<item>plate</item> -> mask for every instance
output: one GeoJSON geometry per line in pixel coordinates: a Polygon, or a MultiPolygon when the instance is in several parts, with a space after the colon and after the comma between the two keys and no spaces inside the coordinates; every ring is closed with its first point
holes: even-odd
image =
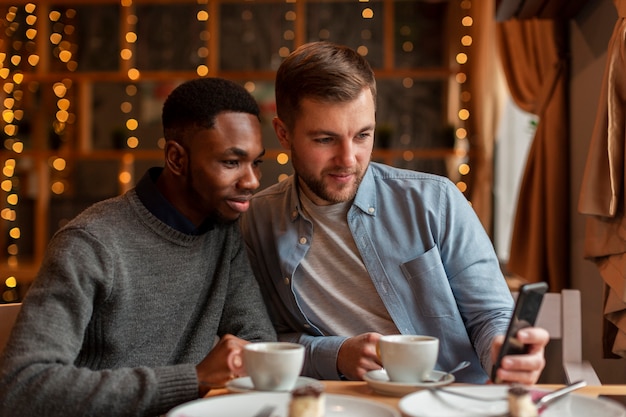
{"type": "MultiPolygon", "coordinates": [[[[382,395],[395,396],[404,396],[410,393],[427,388],[443,386],[448,385],[455,381],[455,377],[453,375],[449,375],[442,381],[429,383],[421,382],[411,383],[391,382],[385,370],[374,370],[366,373],[363,378],[373,390],[382,395]]],[[[431,378],[437,380],[446,374],[445,372],[437,371],[432,371],[431,378]]]]}
{"type": "MultiPolygon", "coordinates": [[[[267,404],[277,407],[270,417],[288,417],[288,405],[291,397],[290,393],[251,392],[221,396],[196,400],[179,406],[171,410],[166,416],[171,417],[252,417],[267,404]]],[[[344,395],[326,394],[325,417],[400,417],[399,413],[389,406],[376,402],[364,399],[344,395]]]]}
{"type": "MultiPolygon", "coordinates": [[[[250,377],[242,377],[231,380],[226,385],[227,389],[233,392],[240,392],[259,391],[254,389],[252,381],[250,377]]],[[[297,388],[311,384],[317,384],[320,382],[316,379],[305,377],[298,377],[296,382],[294,388],[297,388]]]]}
{"type": "MultiPolygon", "coordinates": [[[[501,398],[501,400],[492,401],[468,399],[442,391],[435,391],[425,390],[410,394],[402,398],[399,403],[399,407],[404,415],[411,417],[482,417],[501,415],[508,412],[507,393],[509,386],[503,385],[487,385],[483,386],[463,386],[447,387],[444,391],[457,391],[488,399],[494,399],[501,398]]],[[[614,417],[626,417],[626,409],[617,403],[609,400],[599,399],[577,394],[571,394],[550,405],[541,413],[541,417],[587,417],[591,416],[614,417]]],[[[546,393],[542,390],[532,390],[534,394],[546,393]]]]}

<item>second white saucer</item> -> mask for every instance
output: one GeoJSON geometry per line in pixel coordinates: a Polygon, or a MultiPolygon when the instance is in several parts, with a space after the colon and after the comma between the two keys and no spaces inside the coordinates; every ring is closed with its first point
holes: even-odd
{"type": "MultiPolygon", "coordinates": [[[[391,396],[403,396],[416,391],[427,388],[438,387],[448,385],[455,381],[454,375],[448,375],[443,381],[431,382],[417,382],[413,383],[391,382],[385,370],[375,370],[367,372],[364,376],[364,379],[373,390],[379,394],[391,396]]],[[[445,375],[445,372],[437,371],[432,371],[431,376],[432,379],[437,380],[445,375]]]]}
{"type": "MultiPolygon", "coordinates": [[[[226,385],[227,389],[233,392],[247,392],[256,391],[253,385],[252,381],[250,377],[242,377],[231,380],[226,385]]],[[[317,384],[321,383],[317,380],[312,378],[299,376],[293,389],[312,384],[317,384]]]]}

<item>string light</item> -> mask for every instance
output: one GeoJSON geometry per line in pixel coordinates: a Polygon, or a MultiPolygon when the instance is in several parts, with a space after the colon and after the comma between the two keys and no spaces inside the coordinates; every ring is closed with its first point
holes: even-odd
{"type": "Polygon", "coordinates": [[[289,158],[288,154],[282,152],[278,154],[276,159],[279,164],[281,165],[285,165],[288,163],[289,159],[289,158]]]}
{"type": "MultiPolygon", "coordinates": [[[[298,14],[294,10],[289,10],[284,15],[284,19],[287,24],[287,28],[283,32],[283,40],[290,42],[296,40],[296,30],[289,28],[289,24],[294,25],[298,14]]],[[[290,154],[283,152],[279,152],[276,156],[276,162],[283,167],[288,165],[290,158],[290,154]]],[[[279,58],[286,58],[291,53],[291,49],[287,46],[280,46],[277,52],[279,58]]],[[[290,176],[286,173],[279,173],[276,181],[281,182],[290,176]]],[[[329,35],[328,33],[325,38],[322,34],[317,34],[322,39],[326,39],[329,35]]],[[[295,3],[295,0],[291,1],[287,0],[286,3],[295,3]]]]}
{"type": "MultiPolygon", "coordinates": [[[[463,70],[463,66],[469,62],[469,47],[473,44],[473,39],[471,35],[466,33],[461,36],[459,41],[461,48],[461,52],[457,53],[455,58],[460,67],[460,69],[454,78],[461,88],[460,99],[462,106],[457,113],[458,121],[463,125],[456,128],[455,132],[456,140],[455,148],[465,153],[469,150],[469,137],[467,129],[471,115],[468,106],[471,99],[471,95],[465,86],[467,82],[467,72],[463,70]]],[[[468,14],[471,8],[472,4],[471,0],[462,0],[459,4],[461,11],[460,25],[467,30],[473,26],[473,18],[468,14]]],[[[471,170],[469,163],[462,161],[457,167],[457,171],[461,178],[456,184],[457,188],[464,193],[468,190],[468,183],[462,178],[469,174],[471,170]]]]}
{"type": "MultiPolygon", "coordinates": [[[[0,78],[5,96],[2,102],[1,113],[2,130],[6,137],[3,143],[4,149],[17,155],[24,151],[24,143],[20,138],[19,126],[24,114],[22,109],[24,70],[32,70],[39,64],[40,58],[36,52],[36,43],[38,32],[36,27],[37,17],[36,12],[37,6],[33,3],[26,3],[23,8],[23,14],[16,5],[8,7],[5,17],[6,31],[5,29],[6,43],[0,56],[0,78]],[[19,32],[22,26],[26,39],[20,41],[19,32]],[[23,16],[23,20],[18,20],[18,16],[23,16]]],[[[6,227],[8,239],[6,252],[8,265],[17,267],[20,241],[22,232],[17,223],[17,211],[20,200],[19,180],[16,159],[8,156],[2,167],[2,179],[0,183],[0,187],[5,194],[4,206],[0,211],[0,218],[7,223],[6,227]]],[[[2,299],[6,302],[17,301],[16,280],[15,276],[3,277],[7,289],[2,295],[2,299]]]]}
{"type": "MultiPolygon", "coordinates": [[[[78,62],[74,59],[76,55],[78,47],[76,43],[71,41],[75,36],[75,27],[72,23],[76,17],[76,9],[69,8],[63,13],[56,11],[49,13],[49,18],[51,22],[52,32],[50,36],[50,40],[52,44],[56,45],[52,51],[53,55],[59,62],[63,66],[69,71],[72,72],[76,70],[78,66],[78,62]]],[[[35,18],[33,22],[37,20],[35,18]]]]}
{"type": "MultiPolygon", "coordinates": [[[[370,41],[372,36],[371,29],[365,29],[360,31],[361,39],[365,42],[357,47],[356,50],[358,54],[365,57],[369,54],[369,49],[365,43],[368,41],[370,41]]],[[[361,11],[361,17],[364,21],[363,24],[367,24],[374,19],[375,15],[374,10],[366,5],[365,4],[361,11]]],[[[369,0],[360,0],[361,3],[369,3],[369,0]]]]}
{"type": "MultiPolygon", "coordinates": [[[[124,124],[124,128],[119,129],[120,141],[117,146],[125,146],[130,149],[135,149],[139,147],[140,141],[135,132],[139,129],[139,120],[133,116],[133,112],[134,108],[132,98],[136,96],[138,89],[136,83],[141,77],[140,71],[134,66],[135,58],[136,44],[138,40],[138,35],[136,29],[138,18],[134,11],[132,0],[120,0],[120,4],[126,14],[126,32],[124,35],[125,46],[120,50],[120,57],[127,68],[126,73],[130,82],[125,89],[126,98],[120,105],[120,110],[126,119],[124,124]]],[[[122,159],[122,163],[118,175],[118,180],[120,191],[122,193],[130,189],[133,184],[133,171],[132,166],[134,162],[134,158],[132,154],[125,154],[122,159]]]]}
{"type": "MultiPolygon", "coordinates": [[[[77,9],[69,8],[64,11],[58,10],[51,10],[48,14],[51,30],[49,39],[53,47],[53,57],[57,59],[52,63],[53,68],[74,72],[79,68],[76,60],[78,45],[76,39],[78,35],[75,29],[75,25],[77,18],[77,9]]],[[[69,77],[53,83],[51,87],[52,94],[56,99],[56,110],[51,128],[58,141],[57,147],[63,147],[77,117],[73,112],[74,96],[73,81],[69,77]]],[[[62,195],[69,190],[67,179],[68,175],[67,164],[64,159],[53,156],[48,159],[48,165],[51,169],[49,188],[54,195],[62,195]]]]}
{"type": "MultiPolygon", "coordinates": [[[[209,0],[198,0],[198,5],[205,5],[205,9],[200,9],[196,15],[196,19],[200,22],[205,22],[206,26],[207,25],[210,17],[209,13],[206,9],[209,0]]],[[[199,77],[203,77],[209,75],[209,66],[206,64],[201,64],[196,67],[196,71],[199,77]]],[[[209,58],[210,52],[208,48],[204,46],[200,46],[197,52],[198,57],[205,61],[209,58]]],[[[208,27],[199,34],[200,40],[205,41],[209,39],[209,32],[208,27]]]]}

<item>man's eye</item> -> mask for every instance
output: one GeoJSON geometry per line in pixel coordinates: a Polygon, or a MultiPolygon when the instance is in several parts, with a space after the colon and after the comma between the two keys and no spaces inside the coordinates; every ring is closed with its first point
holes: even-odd
{"type": "Polygon", "coordinates": [[[253,162],[254,167],[257,167],[261,165],[264,161],[262,159],[258,159],[253,162]]]}
{"type": "Polygon", "coordinates": [[[333,138],[329,137],[324,137],[326,138],[319,138],[315,139],[316,142],[321,144],[325,144],[330,143],[332,142],[333,138]]]}
{"type": "Polygon", "coordinates": [[[239,161],[237,160],[227,160],[223,161],[223,163],[228,166],[235,167],[239,164],[239,161]]]}

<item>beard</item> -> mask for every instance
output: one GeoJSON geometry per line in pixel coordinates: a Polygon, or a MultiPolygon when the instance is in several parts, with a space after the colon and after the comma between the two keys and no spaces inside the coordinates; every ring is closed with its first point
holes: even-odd
{"type": "Polygon", "coordinates": [[[319,177],[314,174],[309,172],[299,163],[300,159],[292,147],[291,151],[292,157],[292,163],[299,179],[305,184],[307,188],[319,198],[332,204],[340,203],[350,201],[355,197],[365,172],[358,166],[354,169],[349,171],[338,167],[324,170],[319,177]],[[325,183],[324,178],[326,173],[347,174],[354,174],[355,178],[353,182],[344,185],[336,189],[332,189],[329,185],[325,183]]]}
{"type": "Polygon", "coordinates": [[[302,174],[298,174],[299,177],[314,194],[318,197],[332,204],[346,202],[352,200],[356,194],[362,178],[359,176],[351,183],[344,186],[339,190],[330,190],[329,188],[322,178],[317,178],[310,175],[302,174]]]}

